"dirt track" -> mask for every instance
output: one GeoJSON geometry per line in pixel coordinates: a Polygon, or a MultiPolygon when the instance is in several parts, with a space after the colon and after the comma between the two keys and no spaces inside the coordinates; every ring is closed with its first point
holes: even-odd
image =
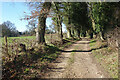
{"type": "Polygon", "coordinates": [[[51,64],[48,68],[48,71],[47,71],[45,76],[42,78],[108,78],[107,72],[106,74],[103,70],[105,70],[97,63],[96,62],[95,60],[94,62],[95,58],[94,60],[92,56],[91,58],[91,54],[89,45],[89,41],[85,40],[81,40],[83,41],[77,41],[76,43],[72,44],[72,46],[64,50],[57,60],[51,64]]]}

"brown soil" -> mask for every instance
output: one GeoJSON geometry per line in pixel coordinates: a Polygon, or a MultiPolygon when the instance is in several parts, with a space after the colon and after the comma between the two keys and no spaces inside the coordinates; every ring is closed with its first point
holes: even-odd
{"type": "Polygon", "coordinates": [[[108,75],[100,65],[95,61],[93,60],[95,60],[94,57],[91,56],[90,48],[89,45],[89,41],[88,41],[84,39],[80,40],[82,41],[78,41],[68,48],[63,51],[61,55],[57,58],[57,60],[50,64],[45,74],[46,75],[41,78],[111,78],[108,75]]]}

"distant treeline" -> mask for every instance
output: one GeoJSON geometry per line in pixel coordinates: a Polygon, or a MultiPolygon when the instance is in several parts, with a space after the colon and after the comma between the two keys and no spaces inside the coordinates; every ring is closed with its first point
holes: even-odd
{"type": "Polygon", "coordinates": [[[18,32],[20,31],[16,30],[16,26],[11,22],[9,21],[5,21],[7,22],[3,22],[0,26],[0,30],[1,28],[2,30],[1,34],[2,32],[2,36],[0,35],[2,37],[6,36],[9,37],[15,37],[24,36],[28,36],[35,35],[35,31],[34,30],[30,31],[18,32]]]}
{"type": "MultiPolygon", "coordinates": [[[[0,26],[0,29],[2,29],[2,37],[6,36],[9,37],[13,37],[26,36],[35,36],[36,32],[35,33],[35,28],[30,28],[30,29],[23,32],[18,32],[20,31],[16,30],[16,26],[11,22],[9,21],[5,21],[7,22],[3,22],[0,26]]],[[[54,31],[47,28],[46,29],[46,34],[51,34],[52,33],[53,34],[57,32],[54,32],[54,31]]],[[[1,35],[0,34],[0,36],[1,36],[1,35]]]]}
{"type": "Polygon", "coordinates": [[[15,36],[14,37],[21,35],[20,34],[18,30],[17,31],[15,25],[9,21],[5,21],[7,22],[3,22],[0,26],[2,30],[2,37],[6,36],[11,37],[15,36]]]}

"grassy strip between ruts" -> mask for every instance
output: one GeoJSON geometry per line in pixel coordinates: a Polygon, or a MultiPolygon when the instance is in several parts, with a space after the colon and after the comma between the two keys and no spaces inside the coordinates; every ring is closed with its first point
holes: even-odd
{"type": "Polygon", "coordinates": [[[74,58],[75,52],[72,52],[71,55],[71,57],[68,61],[68,62],[70,66],[73,62],[74,64],[74,58]]]}
{"type": "Polygon", "coordinates": [[[105,46],[106,45],[108,45],[104,42],[101,42],[96,40],[92,40],[90,41],[90,45],[92,52],[93,56],[96,58],[99,63],[101,63],[101,64],[108,73],[109,71],[110,76],[114,78],[118,78],[118,53],[116,49],[105,46]]]}

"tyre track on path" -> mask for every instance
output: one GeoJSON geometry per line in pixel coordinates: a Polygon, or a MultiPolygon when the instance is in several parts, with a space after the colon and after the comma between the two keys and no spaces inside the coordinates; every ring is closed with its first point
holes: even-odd
{"type": "Polygon", "coordinates": [[[108,76],[104,75],[105,73],[101,71],[100,67],[97,66],[97,63],[94,62],[90,54],[91,54],[89,45],[89,41],[85,40],[81,40],[83,41],[78,41],[68,48],[64,50],[60,56],[59,56],[57,60],[52,63],[48,68],[48,70],[43,78],[108,78],[108,76]],[[70,62],[70,58],[71,59],[74,58],[73,60],[75,61],[70,62]],[[74,54],[74,56],[71,56],[71,54],[74,54]]]}

